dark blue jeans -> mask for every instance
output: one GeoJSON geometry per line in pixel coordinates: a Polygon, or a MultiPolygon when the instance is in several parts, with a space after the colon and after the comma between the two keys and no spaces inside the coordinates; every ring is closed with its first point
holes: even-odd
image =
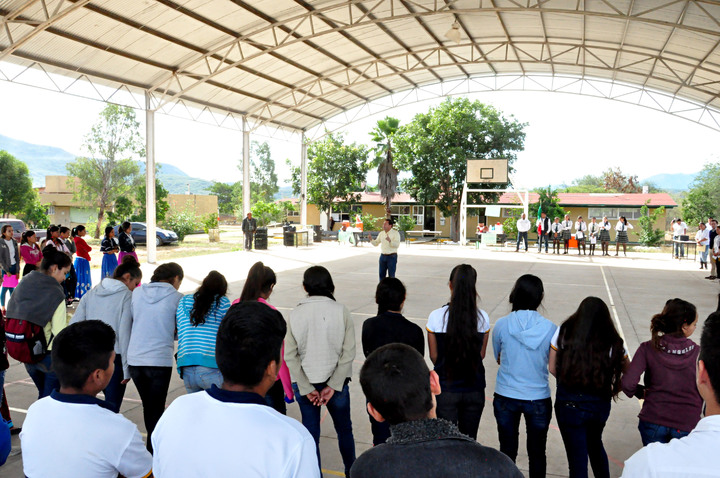
{"type": "Polygon", "coordinates": [[[122,359],[120,355],[116,354],[114,363],[115,367],[114,372],[107,386],[104,390],[105,401],[109,404],[114,412],[118,413],[122,403],[127,386],[121,383],[124,379],[124,375],[122,367],[122,359]]]}
{"type": "Polygon", "coordinates": [[[396,267],[398,258],[396,253],[392,254],[381,254],[379,261],[379,275],[380,281],[387,276],[392,278],[396,277],[395,276],[396,267]]]}
{"type": "Polygon", "coordinates": [[[548,250],[548,244],[549,236],[546,234],[540,234],[538,237],[538,252],[541,252],[543,241],[545,245],[545,251],[547,254],[548,250]]]}
{"type": "Polygon", "coordinates": [[[485,403],[485,396],[484,392],[451,392],[443,391],[441,394],[436,396],[437,407],[436,408],[437,417],[453,422],[457,425],[461,433],[469,436],[474,439],[477,439],[477,433],[481,417],[485,403]]]}
{"type": "Polygon", "coordinates": [[[27,371],[39,391],[38,399],[49,396],[54,389],[59,389],[60,387],[58,379],[55,373],[52,369],[52,362],[50,352],[41,361],[35,364],[24,364],[27,371]]]}
{"type": "Polygon", "coordinates": [[[673,428],[655,424],[641,420],[640,419],[638,426],[639,431],[641,435],[643,446],[647,446],[648,444],[657,442],[662,443],[666,443],[675,438],[682,438],[690,434],[690,432],[680,430],[673,428]]]}
{"type": "MultiPolygon", "coordinates": [[[[346,383],[341,392],[336,391],[326,406],[331,417],[337,434],[339,450],[344,464],[346,476],[350,476],[350,469],[356,457],[350,410],[350,401],[349,388],[346,383]]],[[[315,440],[317,453],[318,463],[321,469],[319,444],[321,425],[321,407],[313,405],[306,396],[301,395],[296,383],[293,383],[293,388],[301,413],[303,423],[315,440]]],[[[320,391],[326,386],[323,384],[314,384],[315,389],[320,391]]]]}
{"type": "Polygon", "coordinates": [[[519,250],[521,242],[522,241],[524,241],[525,250],[527,251],[528,249],[528,232],[526,231],[524,232],[518,232],[517,243],[516,250],[519,250]]]}
{"type": "Polygon", "coordinates": [[[610,478],[608,458],[602,442],[602,433],[610,413],[610,400],[596,399],[585,400],[583,396],[567,396],[563,400],[557,399],[555,406],[556,417],[563,440],[568,460],[570,478],[588,478],[588,457],[595,478],[610,478]]]}
{"type": "Polygon", "coordinates": [[[494,413],[497,423],[500,446],[500,451],[505,454],[515,463],[518,451],[519,429],[521,415],[525,418],[527,437],[527,449],[529,460],[529,478],[543,478],[546,474],[546,449],[547,435],[552,415],[552,402],[550,398],[538,400],[522,400],[510,398],[495,394],[493,402],[494,413]]]}

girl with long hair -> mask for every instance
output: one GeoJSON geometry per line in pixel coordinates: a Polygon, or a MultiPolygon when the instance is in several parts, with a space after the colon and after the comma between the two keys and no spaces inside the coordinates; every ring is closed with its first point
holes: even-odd
{"type": "Polygon", "coordinates": [[[655,442],[668,443],[671,439],[685,437],[694,429],[701,417],[703,401],[696,387],[696,362],[700,351],[698,345],[689,338],[696,329],[698,318],[696,306],[684,300],[677,298],[667,301],[661,313],[652,317],[650,326],[652,337],[650,341],[644,342],[638,348],[627,372],[622,379],[622,389],[629,398],[635,396],[644,400],[639,416],[638,428],[644,445],[655,442]],[[644,385],[639,384],[640,378],[644,373],[644,385]]]}
{"type": "Polygon", "coordinates": [[[521,415],[525,419],[527,434],[527,449],[529,460],[529,478],[545,477],[547,464],[546,455],[547,435],[552,415],[552,404],[549,383],[548,364],[551,340],[558,327],[537,311],[544,296],[544,288],[541,279],[533,275],[527,274],[518,278],[509,296],[512,312],[496,322],[492,335],[493,351],[499,366],[497,375],[493,407],[498,429],[500,450],[515,462],[518,451],[518,434],[521,415]]]}
{"type": "Polygon", "coordinates": [[[5,314],[5,299],[8,292],[11,296],[18,284],[20,257],[18,245],[13,236],[13,227],[5,223],[0,230],[0,269],[2,272],[2,285],[0,289],[0,307],[5,314]]]}
{"type": "Polygon", "coordinates": [[[176,335],[176,313],[182,294],[178,291],[184,276],[183,268],[175,262],[161,264],[155,269],[150,283],[137,288],[133,291],[132,302],[132,329],[128,346],[127,359],[130,375],[139,393],[143,406],[144,421],[147,432],[147,449],[152,453],[151,435],[164,410],[174,363],[174,343],[176,335]]]}
{"type": "Polygon", "coordinates": [[[313,266],[304,271],[303,286],[308,295],[290,314],[284,354],[293,382],[293,387],[300,409],[303,423],[315,440],[318,460],[320,466],[319,440],[320,436],[321,406],[326,405],[333,422],[338,438],[338,444],[347,476],[355,459],[355,448],[350,411],[349,383],[352,373],[352,363],[355,357],[355,346],[354,324],[348,308],[334,300],[335,287],[329,271],[321,266],[313,266]]]}
{"type": "Polygon", "coordinates": [[[74,264],[77,277],[77,283],[75,291],[75,298],[80,299],[92,288],[92,281],[90,271],[90,257],[89,253],[92,249],[83,238],[87,233],[86,229],[84,225],[79,225],[72,229],[73,240],[75,245],[77,255],[74,264]]]}
{"type": "Polygon", "coordinates": [[[70,323],[86,320],[100,320],[111,326],[115,332],[115,354],[114,371],[109,383],[104,390],[105,399],[110,405],[112,410],[119,413],[126,389],[126,385],[130,379],[127,354],[133,320],[132,311],[132,293],[142,279],[142,273],[139,265],[132,257],[128,257],[115,269],[113,277],[103,278],[98,285],[86,293],[80,301],[70,323]]]}
{"type": "Polygon", "coordinates": [[[115,269],[118,266],[118,262],[116,254],[118,252],[119,248],[117,241],[114,237],[114,230],[112,226],[106,226],[104,237],[101,243],[100,250],[102,252],[103,256],[101,267],[101,278],[112,277],[115,269]]]}
{"type": "MultiPolygon", "coordinates": [[[[256,301],[261,302],[275,310],[277,309],[267,301],[272,293],[276,284],[276,276],[273,270],[265,265],[261,262],[257,262],[250,269],[242,291],[240,298],[232,302],[235,304],[244,301],[256,301]]],[[[290,373],[284,358],[284,344],[283,342],[280,367],[277,379],[275,383],[268,392],[265,397],[267,403],[280,413],[285,414],[287,413],[286,403],[292,403],[294,399],[294,395],[290,373]]]]}
{"type": "Polygon", "coordinates": [[[220,324],[231,304],[226,295],[228,286],[227,281],[223,275],[216,271],[211,271],[204,279],[201,285],[194,294],[185,295],[180,301],[177,308],[176,319],[178,338],[177,367],[179,375],[183,380],[187,392],[191,393],[209,389],[213,385],[220,387],[223,381],[223,377],[218,368],[215,356],[215,341],[220,324]]]}
{"type": "Polygon", "coordinates": [[[135,251],[136,247],[135,242],[131,234],[132,226],[130,222],[124,221],[120,227],[120,231],[118,235],[118,240],[120,253],[118,259],[121,263],[124,256],[129,255],[133,256],[139,262],[135,251]]]}
{"type": "Polygon", "coordinates": [[[629,224],[625,216],[621,216],[615,228],[616,230],[616,252],[615,256],[618,256],[620,243],[622,244],[623,250],[624,255],[626,256],[626,249],[628,241],[628,229],[634,229],[633,224],[629,224]]]}
{"type": "Polygon", "coordinates": [[[601,243],[602,256],[609,256],[609,243],[611,238],[610,235],[610,231],[613,227],[606,216],[604,216],[600,225],[599,239],[601,243]]]}
{"type": "Polygon", "coordinates": [[[23,270],[23,277],[27,275],[30,271],[36,270],[43,257],[42,252],[38,245],[38,239],[36,233],[32,230],[27,230],[21,235],[20,254],[22,259],[25,263],[23,270]]]}
{"type": "Polygon", "coordinates": [[[482,361],[485,356],[490,328],[489,315],[478,307],[478,294],[476,288],[477,274],[475,269],[466,263],[453,267],[448,284],[451,295],[450,302],[444,306],[433,311],[429,316],[427,325],[429,354],[439,378],[443,393],[437,396],[437,416],[455,423],[461,432],[475,439],[485,402],[485,371],[482,361]]]}
{"type": "Polygon", "coordinates": [[[71,268],[67,275],[66,279],[61,283],[65,292],[67,304],[69,306],[73,303],[76,284],[77,280],[74,268],[72,265],[72,259],[73,253],[68,246],[65,240],[68,235],[69,235],[70,229],[64,226],[58,225],[51,225],[48,229],[48,240],[45,247],[52,246],[58,251],[67,255],[71,261],[71,268]]]}
{"type": "Polygon", "coordinates": [[[574,478],[588,477],[588,456],[595,478],[610,478],[608,458],[602,442],[602,432],[609,417],[612,398],[616,399],[621,389],[621,375],[629,363],[622,339],[616,329],[606,303],[597,297],[587,297],[580,304],[578,308],[558,329],[552,339],[549,360],[549,370],[557,379],[557,389],[555,407],[556,417],[563,440],[569,465],[569,477],[574,478]]]}

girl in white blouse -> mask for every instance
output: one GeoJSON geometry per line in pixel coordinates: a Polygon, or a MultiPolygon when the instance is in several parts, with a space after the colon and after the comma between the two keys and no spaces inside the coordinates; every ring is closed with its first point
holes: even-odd
{"type": "Polygon", "coordinates": [[[615,228],[616,232],[616,252],[615,256],[618,256],[619,247],[622,243],[624,255],[626,256],[626,247],[628,240],[628,229],[633,229],[633,226],[627,222],[626,216],[621,216],[615,228]]]}

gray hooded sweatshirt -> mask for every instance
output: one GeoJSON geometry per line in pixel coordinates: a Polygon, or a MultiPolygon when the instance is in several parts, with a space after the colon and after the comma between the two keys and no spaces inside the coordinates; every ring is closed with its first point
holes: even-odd
{"type": "Polygon", "coordinates": [[[163,282],[154,282],[137,288],[133,291],[132,298],[133,321],[128,353],[128,365],[133,366],[173,367],[174,341],[177,337],[176,332],[176,312],[179,302],[183,295],[174,288],[171,284],[163,282]]]}
{"type": "Polygon", "coordinates": [[[99,284],[84,295],[79,303],[70,323],[74,323],[86,320],[99,320],[106,323],[112,327],[116,335],[114,353],[121,355],[124,379],[130,378],[127,360],[127,354],[133,320],[131,299],[133,294],[124,283],[118,280],[110,278],[105,278],[99,284]]]}

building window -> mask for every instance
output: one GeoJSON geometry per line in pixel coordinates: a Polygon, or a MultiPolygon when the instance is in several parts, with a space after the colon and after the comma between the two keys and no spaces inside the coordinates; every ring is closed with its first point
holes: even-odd
{"type": "Polygon", "coordinates": [[[422,226],[424,225],[424,206],[395,205],[391,205],[391,217],[397,222],[400,216],[412,216],[416,224],[422,226]]]}
{"type": "Polygon", "coordinates": [[[588,219],[594,217],[600,220],[604,217],[611,219],[618,219],[622,216],[624,216],[629,220],[636,220],[641,217],[640,208],[589,208],[588,219]]]}
{"type": "Polygon", "coordinates": [[[54,205],[50,205],[47,207],[47,211],[46,214],[49,215],[54,215],[55,213],[55,209],[54,205]]]}

